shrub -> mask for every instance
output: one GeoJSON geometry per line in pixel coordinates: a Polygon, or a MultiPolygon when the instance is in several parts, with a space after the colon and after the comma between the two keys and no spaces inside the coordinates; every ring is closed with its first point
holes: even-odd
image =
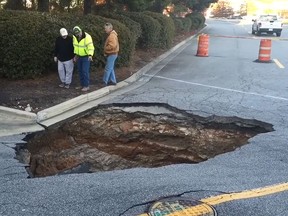
{"type": "Polygon", "coordinates": [[[0,54],[3,58],[0,58],[0,76],[6,78],[14,79],[33,78],[42,74],[51,69],[55,64],[53,61],[53,53],[55,40],[59,35],[59,29],[64,26],[71,34],[73,26],[78,25],[92,36],[95,47],[95,61],[93,61],[92,66],[98,66],[104,63],[103,48],[104,42],[107,36],[104,30],[104,25],[107,21],[112,23],[119,36],[120,46],[120,57],[118,61],[118,65],[129,65],[136,41],[133,45],[132,34],[129,29],[118,21],[92,15],[86,16],[74,16],[69,14],[51,15],[43,13],[16,11],[6,11],[2,10],[0,13],[0,27],[1,31],[0,42],[0,46],[6,49],[0,49],[0,54]]]}
{"type": "Polygon", "coordinates": [[[186,32],[190,32],[192,24],[192,22],[190,18],[186,17],[184,18],[182,18],[183,27],[183,31],[186,32]]]}
{"type": "Polygon", "coordinates": [[[131,32],[135,38],[136,43],[138,39],[140,37],[142,32],[141,25],[137,22],[134,21],[128,17],[123,15],[124,14],[108,13],[100,13],[101,16],[108,18],[114,19],[119,21],[125,25],[131,32]]]}
{"type": "Polygon", "coordinates": [[[159,42],[158,46],[162,48],[167,48],[171,47],[175,34],[175,26],[173,21],[172,18],[171,18],[159,13],[156,13],[147,11],[143,13],[151,17],[159,22],[161,26],[160,36],[159,38],[159,42]]]}
{"type": "Polygon", "coordinates": [[[57,20],[57,22],[48,15],[44,13],[35,13],[16,11],[2,11],[0,13],[0,23],[1,35],[0,46],[5,49],[0,49],[1,60],[0,65],[0,76],[6,78],[14,79],[27,78],[33,78],[41,74],[53,64],[52,58],[53,54],[55,35],[58,35],[61,21],[57,20]]]}
{"type": "Polygon", "coordinates": [[[123,15],[128,17],[137,22],[141,25],[142,33],[138,41],[138,44],[136,44],[140,47],[157,47],[161,28],[160,23],[151,17],[142,13],[128,12],[124,12],[123,15]]]}
{"type": "Polygon", "coordinates": [[[173,17],[173,21],[176,29],[176,32],[182,32],[184,28],[183,21],[182,22],[183,18],[179,18],[173,17]]]}
{"type": "Polygon", "coordinates": [[[192,18],[194,17],[190,18],[192,23],[191,28],[192,31],[195,30],[199,29],[201,25],[201,20],[197,19],[199,18],[192,18]]]}
{"type": "Polygon", "coordinates": [[[197,12],[193,12],[193,13],[187,15],[186,17],[191,19],[192,23],[191,28],[191,30],[195,30],[199,29],[203,27],[205,23],[205,18],[203,14],[197,12]]]}

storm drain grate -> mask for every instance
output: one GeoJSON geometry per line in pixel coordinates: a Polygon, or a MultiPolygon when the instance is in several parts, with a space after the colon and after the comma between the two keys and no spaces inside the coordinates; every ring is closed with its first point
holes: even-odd
{"type": "Polygon", "coordinates": [[[165,198],[167,199],[160,200],[156,202],[149,208],[147,216],[200,216],[216,216],[217,214],[216,210],[211,206],[198,200],[196,200],[189,198],[165,198]]]}

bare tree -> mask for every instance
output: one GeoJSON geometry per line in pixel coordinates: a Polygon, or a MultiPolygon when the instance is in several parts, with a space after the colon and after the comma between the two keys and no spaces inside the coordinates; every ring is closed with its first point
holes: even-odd
{"type": "Polygon", "coordinates": [[[215,17],[228,17],[233,15],[234,13],[233,9],[228,1],[222,0],[219,1],[219,2],[215,4],[212,10],[212,13],[211,14],[215,17]]]}

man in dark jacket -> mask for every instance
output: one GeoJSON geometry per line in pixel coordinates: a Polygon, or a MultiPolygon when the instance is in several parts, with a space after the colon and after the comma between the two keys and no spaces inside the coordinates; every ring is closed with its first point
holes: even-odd
{"type": "Polygon", "coordinates": [[[74,66],[73,60],[74,56],[74,52],[73,41],[72,37],[69,36],[67,31],[65,28],[61,28],[60,31],[60,35],[56,40],[55,44],[54,59],[55,62],[58,62],[58,69],[59,77],[62,83],[58,86],[60,87],[64,87],[68,89],[69,88],[72,81],[73,70],[74,66]]]}

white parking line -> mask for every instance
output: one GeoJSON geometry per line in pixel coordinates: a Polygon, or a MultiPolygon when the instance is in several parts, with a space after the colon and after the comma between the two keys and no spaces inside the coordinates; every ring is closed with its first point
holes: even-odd
{"type": "Polygon", "coordinates": [[[147,75],[145,75],[145,76],[162,79],[183,83],[193,85],[204,87],[221,90],[226,91],[234,92],[248,95],[252,95],[262,97],[271,99],[284,101],[288,101],[288,98],[280,97],[269,95],[261,94],[252,92],[248,92],[232,89],[219,87],[215,86],[207,85],[199,83],[190,82],[176,79],[159,76],[147,75]]]}
{"type": "Polygon", "coordinates": [[[284,69],[285,67],[281,64],[279,60],[275,59],[273,59],[273,60],[279,68],[284,69]]]}

